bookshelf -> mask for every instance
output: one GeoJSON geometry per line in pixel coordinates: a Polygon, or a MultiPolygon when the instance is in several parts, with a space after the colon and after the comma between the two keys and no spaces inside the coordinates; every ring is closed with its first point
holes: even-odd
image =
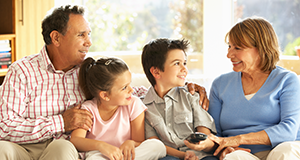
{"type": "MultiPolygon", "coordinates": [[[[8,40],[10,41],[11,53],[11,61],[14,62],[15,60],[15,41],[16,37],[15,34],[0,34],[0,40],[8,40]]],[[[0,77],[3,76],[5,76],[8,69],[0,69],[0,77]]]]}
{"type": "MultiPolygon", "coordinates": [[[[15,0],[3,0],[5,1],[0,1],[0,15],[6,15],[4,16],[0,16],[0,40],[9,40],[11,49],[11,62],[13,62],[15,61],[16,53],[16,43],[15,24],[15,0]]],[[[1,84],[4,77],[6,75],[7,69],[0,69],[0,80],[1,84]]]]}

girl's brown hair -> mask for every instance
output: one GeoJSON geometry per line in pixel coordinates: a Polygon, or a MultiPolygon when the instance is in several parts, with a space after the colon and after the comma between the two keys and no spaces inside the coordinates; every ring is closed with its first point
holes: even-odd
{"type": "Polygon", "coordinates": [[[110,92],[110,91],[117,76],[124,72],[128,70],[128,67],[125,62],[120,59],[116,58],[101,58],[96,61],[92,58],[90,57],[86,59],[83,62],[79,71],[79,85],[85,96],[87,100],[93,99],[95,97],[99,99],[99,92],[101,91],[105,91],[110,92]]]}

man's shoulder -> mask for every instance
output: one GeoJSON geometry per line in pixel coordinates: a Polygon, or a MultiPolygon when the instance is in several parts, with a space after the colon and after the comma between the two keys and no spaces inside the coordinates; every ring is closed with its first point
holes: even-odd
{"type": "Polygon", "coordinates": [[[40,58],[40,54],[36,54],[32,55],[26,56],[18,60],[13,63],[12,62],[12,66],[22,66],[26,65],[31,64],[31,65],[37,62],[40,58]]]}

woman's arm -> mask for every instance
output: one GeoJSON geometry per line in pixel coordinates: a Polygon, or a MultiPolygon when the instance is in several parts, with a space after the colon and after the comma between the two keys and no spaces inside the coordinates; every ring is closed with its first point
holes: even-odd
{"type": "Polygon", "coordinates": [[[214,154],[215,156],[219,154],[224,148],[229,147],[237,147],[241,145],[271,145],[270,139],[269,138],[266,132],[264,130],[262,131],[261,131],[253,133],[243,134],[235,136],[225,138],[213,136],[209,136],[209,140],[210,139],[216,143],[220,145],[218,147],[215,151],[214,154]]]}

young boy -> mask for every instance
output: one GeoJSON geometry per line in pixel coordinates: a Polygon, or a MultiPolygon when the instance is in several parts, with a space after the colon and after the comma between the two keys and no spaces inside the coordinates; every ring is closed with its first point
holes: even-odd
{"type": "Polygon", "coordinates": [[[205,152],[210,152],[216,144],[207,138],[199,144],[199,151],[195,151],[190,149],[185,146],[184,141],[189,135],[195,132],[201,132],[207,135],[211,134],[211,132],[216,133],[215,125],[212,118],[199,104],[199,94],[192,95],[188,92],[187,88],[183,87],[185,85],[185,81],[188,71],[186,64],[186,50],[189,44],[188,40],[171,40],[163,38],[151,41],[143,47],[142,62],[144,71],[152,86],[148,91],[143,100],[144,104],[149,108],[146,112],[145,125],[146,138],[154,138],[159,139],[166,145],[168,157],[163,158],[166,159],[196,159],[205,157],[212,159],[218,159],[215,157],[206,157],[212,155],[205,152]]]}

